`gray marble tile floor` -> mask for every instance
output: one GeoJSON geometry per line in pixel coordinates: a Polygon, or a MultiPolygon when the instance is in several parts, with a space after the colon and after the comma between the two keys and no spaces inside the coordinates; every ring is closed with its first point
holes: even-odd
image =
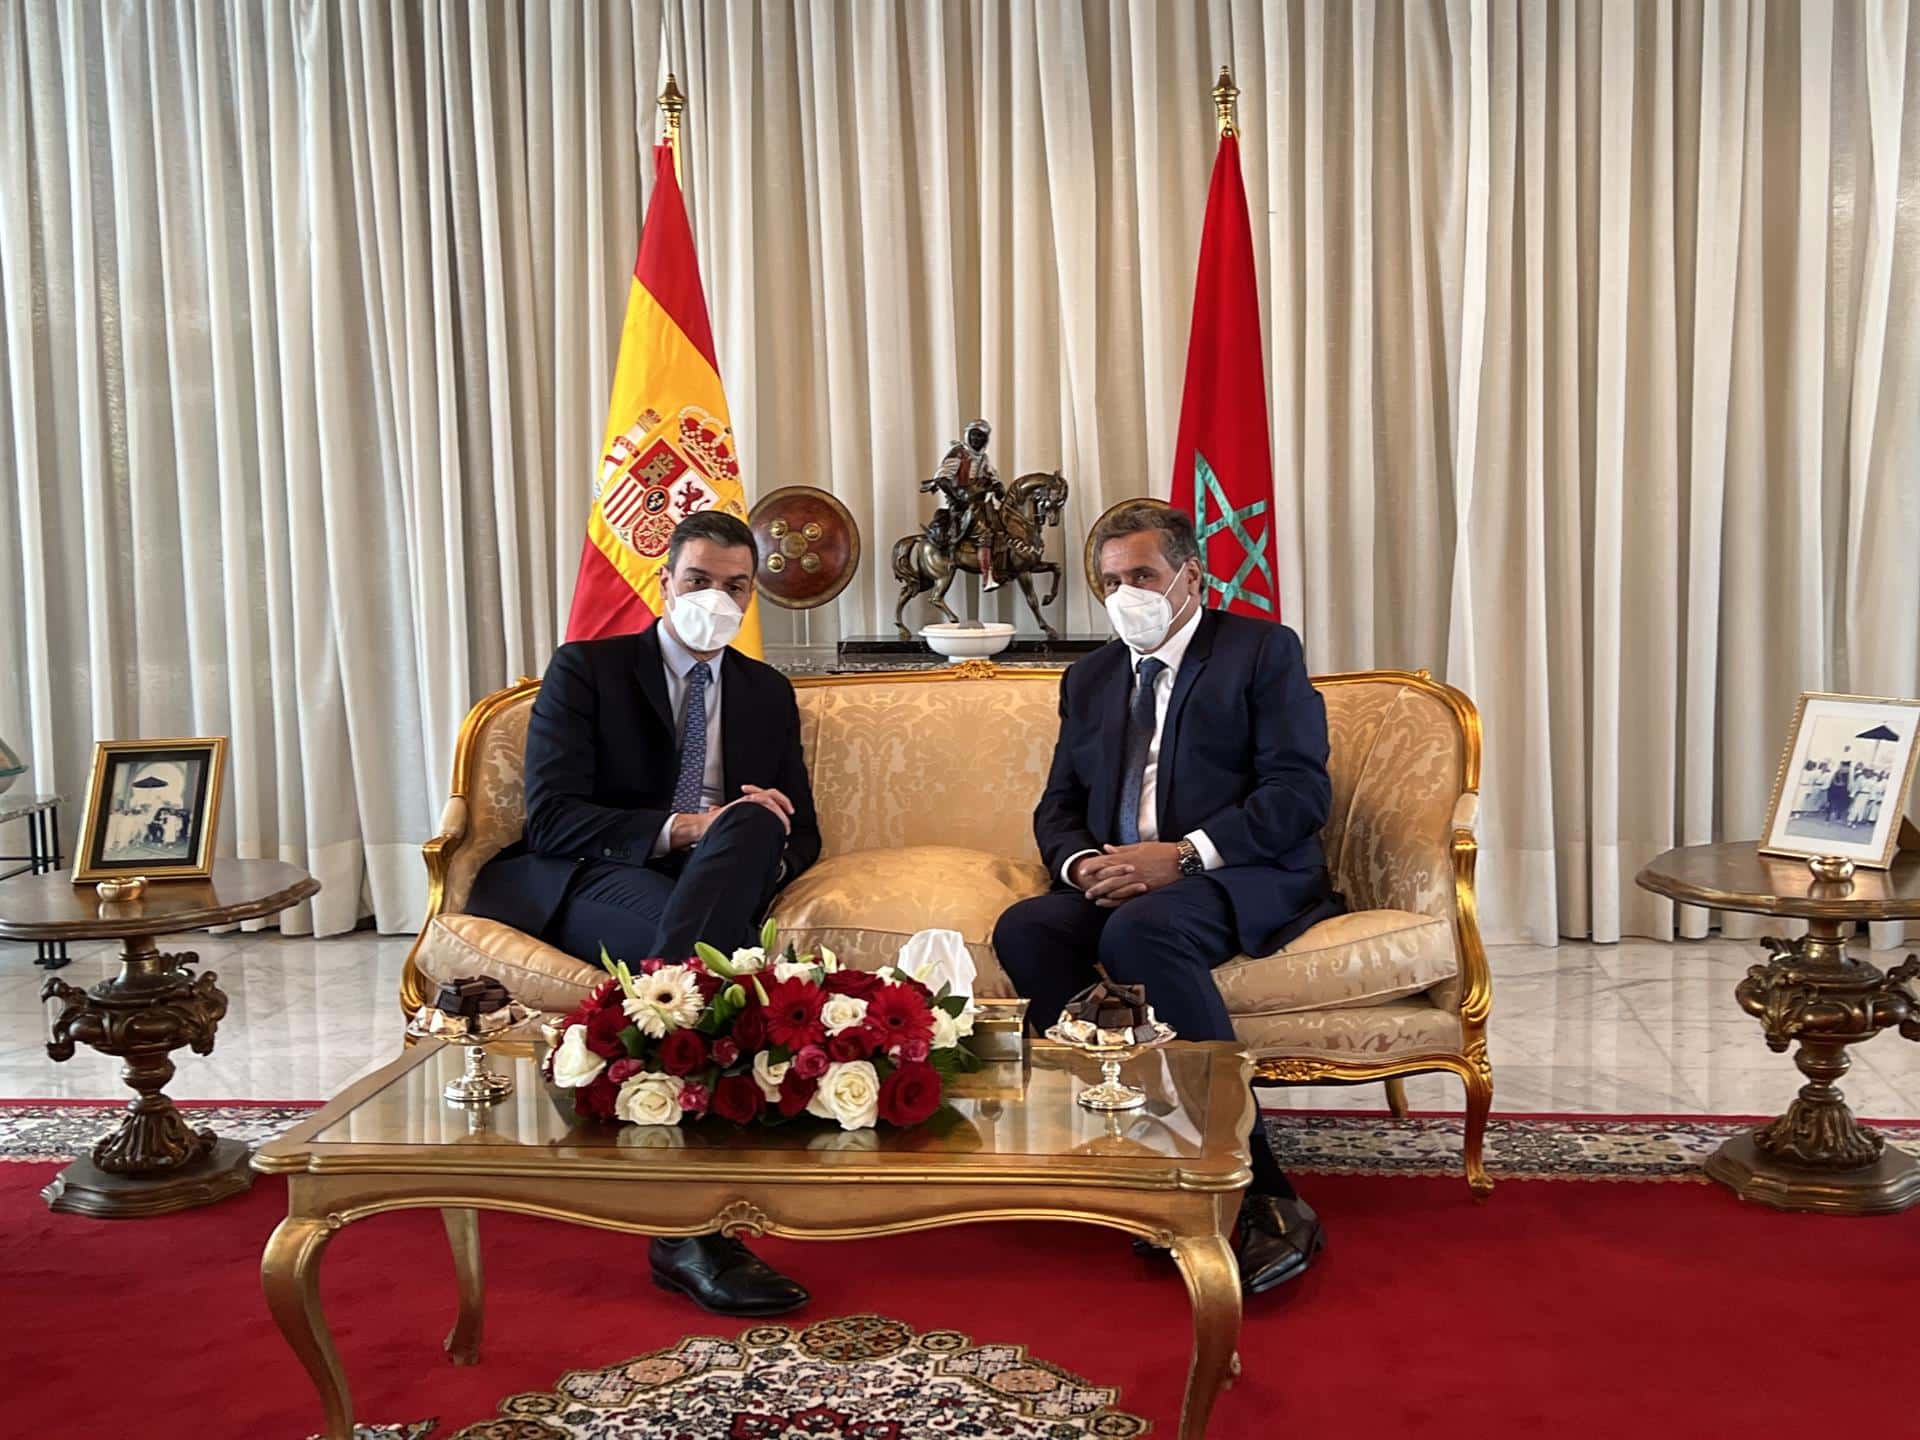
{"type": "MultiPolygon", "coordinates": [[[[1494,1000],[1489,1032],[1495,1075],[1495,1109],[1507,1113],[1772,1115],[1784,1107],[1800,1082],[1789,1056],[1772,1054],[1732,998],[1733,987],[1760,952],[1749,943],[1714,941],[1493,947],[1494,1000]]],[[[177,1053],[178,1073],[168,1092],[177,1099],[315,1100],[332,1096],[357,1076],[399,1052],[398,978],[411,938],[354,934],[315,941],[266,931],[174,940],[197,951],[231,998],[211,1056],[177,1053]]],[[[123,1098],[117,1062],[84,1049],[58,1065],[44,1053],[47,1009],[38,997],[46,973],[33,966],[31,946],[0,944],[0,1100],[123,1098]]],[[[1920,1048],[1890,1031],[1859,1048],[1844,1088],[1857,1113],[1872,1119],[1920,1119],[1920,1048]]],[[[1380,1110],[1385,1106],[1381,1086],[1291,1088],[1266,1092],[1269,1103],[1283,1108],[1380,1110]]],[[[1461,1087],[1447,1076],[1425,1076],[1408,1081],[1409,1102],[1418,1110],[1459,1111],[1461,1087]]],[[[84,986],[113,973],[115,945],[78,946],[62,978],[84,986]]]]}

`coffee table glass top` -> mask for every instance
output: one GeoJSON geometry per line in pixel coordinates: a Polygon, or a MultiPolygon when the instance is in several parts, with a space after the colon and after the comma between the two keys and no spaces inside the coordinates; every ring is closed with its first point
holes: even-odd
{"type": "Polygon", "coordinates": [[[513,1077],[514,1093],[494,1106],[473,1108],[445,1101],[440,1091],[463,1067],[459,1047],[428,1043],[361,1082],[255,1158],[262,1170],[377,1168],[381,1153],[398,1163],[519,1163],[533,1152],[593,1164],[658,1161],[736,1163],[745,1155],[806,1157],[843,1163],[886,1162],[893,1157],[999,1166],[1032,1159],[1142,1162],[1147,1171],[1237,1170],[1244,1165],[1245,1132],[1252,1120],[1247,1062],[1234,1044],[1173,1044],[1139,1055],[1125,1065],[1124,1078],[1149,1094],[1144,1109],[1113,1115],[1096,1114],[1075,1104],[1075,1096],[1100,1080],[1098,1062],[1067,1047],[1035,1042],[1026,1062],[989,1065],[948,1085],[950,1111],[916,1130],[844,1131],[831,1123],[805,1117],[788,1125],[736,1127],[715,1120],[688,1127],[638,1127],[576,1121],[569,1097],[550,1091],[526,1045],[493,1046],[490,1068],[513,1077]],[[436,1158],[404,1154],[418,1147],[440,1151],[436,1158]]]}

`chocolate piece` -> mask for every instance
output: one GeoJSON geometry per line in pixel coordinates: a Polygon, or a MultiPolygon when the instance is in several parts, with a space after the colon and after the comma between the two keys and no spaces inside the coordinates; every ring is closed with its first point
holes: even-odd
{"type": "Polygon", "coordinates": [[[1158,1032],[1152,1007],[1147,1004],[1145,986],[1122,984],[1104,978],[1071,999],[1060,1015],[1061,1031],[1070,1037],[1092,1032],[1103,1045],[1151,1042],[1158,1032]]]}
{"type": "Polygon", "coordinates": [[[503,983],[490,976],[456,977],[439,985],[433,1002],[434,1008],[446,1014],[473,1017],[487,1015],[504,1008],[510,1003],[510,995],[503,983]]]}

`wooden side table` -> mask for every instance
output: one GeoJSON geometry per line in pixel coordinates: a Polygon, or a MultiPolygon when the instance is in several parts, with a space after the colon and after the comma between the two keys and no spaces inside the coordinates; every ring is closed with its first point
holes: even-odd
{"type": "Polygon", "coordinates": [[[84,990],[50,976],[41,997],[64,1002],[52,1024],[48,1052],[57,1061],[72,1057],[77,1042],[123,1060],[122,1078],[136,1093],[117,1128],[64,1170],[42,1191],[51,1208],[107,1219],[156,1215],[215,1202],[249,1187],[252,1177],[247,1146],[188,1126],[162,1090],[176,1071],[169,1053],[184,1046],[208,1055],[228,1002],[213,973],[189,974],[197,954],[159,951],[157,936],[230,924],[278,913],[319,892],[319,883],[297,866],[274,861],[220,860],[209,880],[154,881],[136,901],[102,902],[91,885],[73,885],[69,872],[19,876],[0,882],[0,937],[32,941],[122,939],[124,945],[120,974],[84,990]]]}
{"type": "Polygon", "coordinates": [[[1760,855],[1754,841],[1673,849],[1648,864],[1636,879],[1642,887],[1680,902],[1716,909],[1804,919],[1810,930],[1801,940],[1763,940],[1769,959],[1752,967],[1734,995],[1743,1010],[1759,1020],[1769,1048],[1781,1053],[1797,1040],[1796,1064],[1808,1081],[1787,1112],[1766,1126],[1728,1141],[1706,1164],[1706,1173],[1747,1198],[1782,1209],[1861,1214],[1896,1212],[1920,1202],[1920,1165],[1854,1117],[1836,1083],[1851,1066],[1846,1050],[1894,1027],[1907,1039],[1920,1041],[1920,1001],[1909,987],[1920,975],[1920,955],[1912,955],[1888,973],[1846,950],[1849,926],[1870,921],[1920,918],[1920,855],[1905,852],[1888,871],[1857,870],[1847,878],[1819,879],[1806,861],[1760,855]]]}

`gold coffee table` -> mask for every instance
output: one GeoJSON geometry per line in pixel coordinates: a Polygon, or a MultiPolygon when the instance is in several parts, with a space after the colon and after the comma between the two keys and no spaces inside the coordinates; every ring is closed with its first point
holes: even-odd
{"type": "Polygon", "coordinates": [[[1705,1164],[1706,1173],[1746,1198],[1782,1209],[1862,1214],[1898,1212],[1920,1201],[1920,1165],[1855,1119],[1836,1083],[1851,1066],[1846,1050],[1896,1026],[1907,1039],[1920,1040],[1920,1004],[1909,987],[1920,975],[1920,956],[1911,956],[1887,974],[1847,949],[1847,934],[1853,923],[1920,918],[1920,855],[1905,852],[1888,871],[1857,870],[1846,880],[1820,880],[1804,860],[1760,855],[1753,841],[1681,848],[1662,854],[1639,872],[1638,885],[1678,901],[1718,909],[1804,919],[1810,931],[1798,941],[1763,940],[1770,960],[1753,966],[1734,992],[1740,1007],[1759,1020],[1769,1047],[1782,1052],[1797,1040],[1796,1064],[1808,1081],[1786,1113],[1762,1128],[1729,1140],[1705,1164]]]}
{"type": "Polygon", "coordinates": [[[288,1176],[289,1211],[262,1256],[263,1286],[275,1320],[320,1392],[329,1440],[350,1440],[354,1427],[350,1394],[320,1304],[318,1265],[330,1238],[348,1225],[392,1209],[439,1208],[450,1239],[461,1304],[445,1348],[457,1365],[478,1362],[483,1303],[477,1212],[498,1208],[646,1235],[739,1234],[827,1240],[905,1232],[972,1221],[1051,1219],[1101,1224],[1171,1248],[1192,1299],[1194,1339],[1179,1436],[1202,1437],[1218,1393],[1235,1367],[1241,1308],[1238,1274],[1228,1237],[1250,1176],[1247,1137],[1254,1118],[1250,1061],[1234,1043],[1175,1043],[1132,1062],[1127,1077],[1149,1093],[1147,1106],[1125,1119],[1090,1114],[1074,1098],[1099,1080],[1098,1061],[1063,1046],[1035,1043],[1024,1067],[1011,1062],[959,1080],[951,1093],[958,1123],[903,1132],[842,1132],[815,1124],[737,1129],[710,1122],[689,1130],[581,1125],[552,1097],[527,1051],[497,1046],[491,1064],[514,1079],[513,1094],[490,1108],[447,1103],[440,1090],[462,1067],[457,1047],[425,1043],[356,1085],[253,1158],[255,1170],[288,1176]]]}

